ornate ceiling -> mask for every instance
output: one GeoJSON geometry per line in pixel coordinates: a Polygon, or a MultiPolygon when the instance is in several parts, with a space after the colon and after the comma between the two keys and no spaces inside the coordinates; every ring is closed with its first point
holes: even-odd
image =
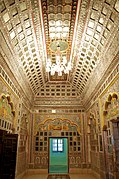
{"type": "Polygon", "coordinates": [[[0,3],[0,53],[5,56],[5,60],[15,77],[19,82],[23,89],[36,96],[41,97],[71,97],[76,98],[81,96],[87,88],[88,85],[94,74],[98,74],[100,77],[94,85],[98,83],[103,74],[103,66],[106,70],[114,60],[119,51],[119,0],[47,0],[1,0],[0,3]],[[55,61],[55,50],[53,50],[58,41],[58,43],[66,42],[67,47],[62,53],[67,57],[67,61],[71,59],[72,65],[72,70],[68,75],[64,74],[60,77],[56,74],[53,76],[46,72],[46,68],[47,58],[50,56],[53,62],[55,61]],[[107,62],[105,67],[105,58],[107,58],[107,62]],[[101,65],[102,70],[98,70],[101,65]]]}
{"type": "MultiPolygon", "coordinates": [[[[47,56],[51,58],[53,63],[54,61],[55,63],[55,56],[57,44],[59,44],[61,52],[62,52],[62,56],[66,56],[68,61],[70,60],[71,51],[73,39],[73,34],[75,25],[76,15],[77,5],[78,1],[76,0],[66,0],[62,1],[58,0],[51,1],[53,0],[45,0],[47,1],[41,0],[41,3],[43,15],[44,28],[46,45],[47,56]]],[[[56,72],[55,76],[51,76],[49,72],[48,76],[48,80],[51,81],[66,81],[67,79],[67,75],[62,75],[62,77],[58,77],[57,73],[56,72]]]]}

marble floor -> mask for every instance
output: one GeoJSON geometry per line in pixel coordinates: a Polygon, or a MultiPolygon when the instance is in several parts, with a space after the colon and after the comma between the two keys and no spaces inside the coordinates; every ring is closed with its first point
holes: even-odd
{"type": "MultiPolygon", "coordinates": [[[[70,179],[97,179],[95,177],[90,174],[70,174],[70,179]]],[[[37,174],[31,175],[32,174],[28,175],[27,175],[22,178],[23,179],[47,179],[48,174],[37,174]]]]}

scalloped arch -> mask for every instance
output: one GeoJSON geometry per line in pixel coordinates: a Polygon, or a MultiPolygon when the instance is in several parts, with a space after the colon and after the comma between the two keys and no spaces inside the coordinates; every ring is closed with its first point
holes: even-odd
{"type": "Polygon", "coordinates": [[[115,98],[117,100],[118,99],[119,101],[119,95],[115,92],[113,93],[108,95],[108,97],[104,105],[105,107],[103,114],[106,115],[107,114],[107,110],[110,103],[111,105],[111,101],[115,98]]]}
{"type": "Polygon", "coordinates": [[[47,119],[40,123],[39,126],[42,125],[43,125],[49,121],[56,121],[57,120],[66,121],[70,123],[70,125],[75,126],[76,126],[78,133],[81,134],[80,130],[80,126],[78,126],[78,124],[71,121],[71,120],[64,118],[65,119],[60,118],[56,118],[52,119],[50,118],[48,119],[47,119]]]}
{"type": "Polygon", "coordinates": [[[11,110],[11,111],[14,117],[15,117],[15,112],[13,102],[12,103],[10,95],[7,94],[6,96],[3,92],[0,96],[0,100],[1,98],[6,99],[7,99],[9,106],[10,104],[11,110]]]}

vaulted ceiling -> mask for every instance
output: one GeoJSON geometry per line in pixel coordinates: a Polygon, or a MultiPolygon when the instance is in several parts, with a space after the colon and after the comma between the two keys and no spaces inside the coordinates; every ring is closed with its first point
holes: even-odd
{"type": "Polygon", "coordinates": [[[119,0],[0,0],[0,52],[6,62],[0,62],[3,66],[8,65],[13,74],[23,90],[26,94],[30,94],[34,97],[62,97],[76,99],[84,96],[88,90],[88,87],[93,90],[100,80],[111,63],[117,62],[118,58],[117,57],[119,50],[119,0]],[[61,43],[63,49],[62,52],[72,64],[72,70],[67,74],[60,76],[56,74],[52,76],[50,73],[46,72],[46,65],[49,55],[54,63],[55,59],[55,51],[57,43],[61,43]],[[95,80],[92,89],[90,86],[92,79],[95,80]]]}

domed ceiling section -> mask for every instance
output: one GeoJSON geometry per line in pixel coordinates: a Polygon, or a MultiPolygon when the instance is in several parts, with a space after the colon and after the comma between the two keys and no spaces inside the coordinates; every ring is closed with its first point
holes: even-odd
{"type": "MultiPolygon", "coordinates": [[[[54,84],[69,84],[78,91],[78,96],[88,91],[88,84],[92,78],[92,75],[98,76],[98,78],[91,88],[90,92],[100,80],[103,74],[103,70],[106,70],[113,61],[119,50],[119,0],[43,0],[0,0],[0,7],[0,52],[5,58],[6,62],[24,90],[29,89],[36,96],[41,93],[41,89],[46,90],[46,84],[49,84],[49,91],[53,83],[54,84]],[[67,62],[71,60],[72,68],[68,74],[63,73],[63,76],[53,75],[46,72],[46,66],[48,58],[50,57],[52,62],[56,62],[56,52],[58,45],[60,48],[61,54],[67,58],[67,62]]],[[[61,92],[66,98],[67,93],[66,91],[65,95],[61,92]]],[[[57,92],[55,89],[55,96],[57,92]]]]}
{"type": "Polygon", "coordinates": [[[2,54],[6,54],[11,53],[11,58],[10,55],[7,59],[8,66],[12,66],[13,73],[23,73],[23,77],[26,84],[29,83],[33,93],[36,93],[39,86],[43,86],[44,82],[44,78],[42,72],[42,64],[44,60],[44,55],[43,51],[44,51],[42,36],[43,36],[41,28],[41,21],[39,11],[40,13],[39,5],[38,1],[28,1],[20,0],[22,1],[12,0],[1,0],[0,3],[0,12],[1,10],[0,19],[0,25],[1,31],[0,35],[4,42],[5,41],[6,50],[5,47],[3,49],[3,43],[1,45],[1,52],[2,54]],[[17,66],[17,69],[14,69],[15,65],[17,66]],[[35,10],[35,15],[34,13],[35,10]]]}
{"type": "Polygon", "coordinates": [[[106,0],[102,1],[98,0],[93,0],[89,1],[82,1],[80,5],[80,11],[77,25],[74,48],[73,55],[73,61],[75,65],[73,71],[73,75],[70,76],[70,80],[72,83],[78,90],[80,94],[85,90],[83,89],[88,89],[89,85],[88,82],[94,71],[94,78],[98,76],[98,77],[95,84],[94,83],[92,87],[94,90],[94,86],[100,81],[98,81],[103,76],[101,76],[104,71],[104,69],[106,70],[112,62],[112,61],[117,62],[116,56],[119,52],[119,0],[106,0]],[[87,88],[86,87],[87,83],[88,84],[87,88]]]}
{"type": "Polygon", "coordinates": [[[70,83],[60,84],[62,83],[56,84],[52,84],[46,83],[43,88],[40,88],[38,93],[35,95],[34,102],[34,107],[39,107],[46,106],[47,104],[47,108],[55,106],[54,107],[55,109],[56,105],[58,107],[64,106],[66,108],[71,105],[71,109],[73,107],[82,107],[82,101],[78,92],[70,83]]]}

